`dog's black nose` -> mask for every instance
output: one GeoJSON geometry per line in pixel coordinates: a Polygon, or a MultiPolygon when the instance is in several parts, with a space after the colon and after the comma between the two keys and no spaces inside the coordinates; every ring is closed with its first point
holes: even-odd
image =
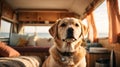
{"type": "Polygon", "coordinates": [[[71,28],[68,28],[67,33],[67,38],[74,38],[73,33],[74,29],[73,31],[73,28],[69,27],[71,28]]]}

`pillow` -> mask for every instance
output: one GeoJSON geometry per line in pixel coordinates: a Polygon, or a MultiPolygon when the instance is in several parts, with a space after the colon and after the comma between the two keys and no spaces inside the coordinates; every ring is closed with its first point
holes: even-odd
{"type": "Polygon", "coordinates": [[[20,53],[6,44],[2,42],[0,42],[0,55],[4,57],[15,57],[20,56],[20,53]]]}
{"type": "Polygon", "coordinates": [[[36,44],[37,46],[44,47],[51,47],[52,46],[54,42],[52,38],[47,39],[49,38],[39,38],[38,40],[37,38],[36,44]]]}
{"type": "Polygon", "coordinates": [[[36,40],[39,38],[35,35],[32,35],[34,36],[30,36],[28,39],[28,42],[27,46],[36,46],[36,40]]]}
{"type": "Polygon", "coordinates": [[[19,35],[21,34],[12,33],[11,37],[10,38],[10,46],[16,46],[19,40],[19,38],[22,38],[28,40],[28,35],[19,35]]]}
{"type": "Polygon", "coordinates": [[[17,44],[17,46],[22,47],[26,46],[28,42],[26,39],[20,38],[19,39],[19,40],[17,44]]]}

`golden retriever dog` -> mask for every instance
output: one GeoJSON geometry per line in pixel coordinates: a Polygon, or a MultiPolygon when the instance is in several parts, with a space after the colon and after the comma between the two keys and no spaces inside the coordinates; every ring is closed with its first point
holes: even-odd
{"type": "Polygon", "coordinates": [[[83,25],[81,21],[75,18],[65,18],[58,20],[49,30],[50,33],[54,39],[55,42],[54,45],[50,48],[49,53],[50,51],[50,56],[46,59],[42,66],[43,67],[86,67],[86,58],[85,60],[86,51],[84,47],[82,46],[84,35],[85,37],[86,31],[87,29],[85,25],[83,25]]]}

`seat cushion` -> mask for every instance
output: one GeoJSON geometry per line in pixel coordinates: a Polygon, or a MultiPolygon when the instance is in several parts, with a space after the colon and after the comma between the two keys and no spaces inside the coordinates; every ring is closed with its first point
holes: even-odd
{"type": "Polygon", "coordinates": [[[0,56],[7,57],[15,57],[20,56],[20,53],[11,47],[6,44],[7,43],[0,42],[0,56]]]}

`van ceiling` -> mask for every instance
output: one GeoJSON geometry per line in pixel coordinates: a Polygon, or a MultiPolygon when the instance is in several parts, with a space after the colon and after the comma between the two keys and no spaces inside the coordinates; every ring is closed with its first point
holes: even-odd
{"type": "Polygon", "coordinates": [[[65,9],[71,12],[73,12],[81,16],[86,12],[86,8],[88,8],[91,4],[92,3],[95,1],[99,1],[100,2],[96,4],[99,5],[100,4],[105,0],[6,0],[7,3],[10,4],[13,9],[65,9]]]}

